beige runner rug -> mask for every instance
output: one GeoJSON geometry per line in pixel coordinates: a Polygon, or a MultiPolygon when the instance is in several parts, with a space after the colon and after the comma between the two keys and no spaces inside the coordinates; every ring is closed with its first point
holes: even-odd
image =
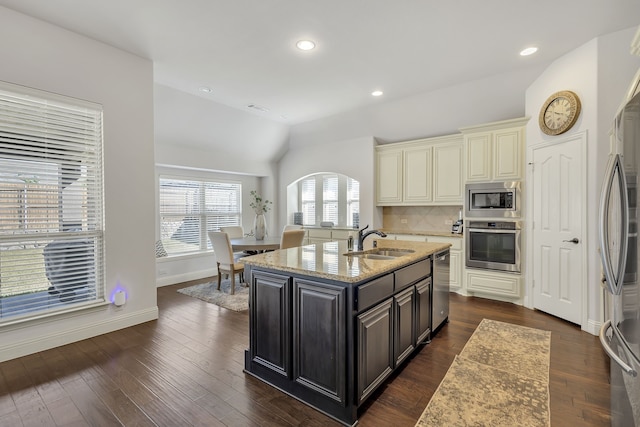
{"type": "Polygon", "coordinates": [[[501,322],[484,319],[475,331],[461,352],[456,358],[418,421],[415,427],[439,426],[536,426],[550,426],[549,393],[550,332],[501,322]]]}

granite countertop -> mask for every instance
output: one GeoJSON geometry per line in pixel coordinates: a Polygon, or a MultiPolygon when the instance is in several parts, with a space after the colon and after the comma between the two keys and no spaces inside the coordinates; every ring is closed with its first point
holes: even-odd
{"type": "Polygon", "coordinates": [[[392,229],[382,228],[380,230],[387,234],[403,234],[408,235],[431,236],[449,237],[458,238],[463,238],[463,234],[455,234],[450,232],[444,231],[407,230],[405,229],[392,229]]]}
{"type": "Polygon", "coordinates": [[[274,251],[241,258],[238,261],[248,265],[343,282],[348,283],[358,283],[397,269],[445,249],[449,248],[451,244],[421,242],[399,241],[380,239],[378,243],[378,248],[410,249],[415,252],[390,260],[368,259],[356,256],[344,256],[347,252],[347,243],[342,241],[319,243],[300,247],[274,251]]]}

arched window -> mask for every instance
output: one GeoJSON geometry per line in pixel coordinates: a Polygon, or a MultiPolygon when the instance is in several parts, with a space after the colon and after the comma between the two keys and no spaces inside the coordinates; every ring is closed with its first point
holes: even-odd
{"type": "Polygon", "coordinates": [[[309,226],[318,226],[323,222],[330,222],[339,227],[359,227],[359,182],[345,175],[334,173],[317,173],[300,179],[288,186],[288,211],[292,217],[294,212],[302,213],[302,224],[309,226]]]}

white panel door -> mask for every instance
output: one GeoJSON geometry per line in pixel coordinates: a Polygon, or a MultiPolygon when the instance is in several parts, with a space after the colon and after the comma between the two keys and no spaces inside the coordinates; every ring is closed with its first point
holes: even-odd
{"type": "Polygon", "coordinates": [[[577,324],[582,324],[582,315],[583,293],[586,285],[583,264],[582,220],[585,203],[585,195],[583,177],[582,137],[578,136],[563,142],[534,149],[533,154],[533,198],[533,274],[534,283],[533,300],[535,308],[577,324]]]}

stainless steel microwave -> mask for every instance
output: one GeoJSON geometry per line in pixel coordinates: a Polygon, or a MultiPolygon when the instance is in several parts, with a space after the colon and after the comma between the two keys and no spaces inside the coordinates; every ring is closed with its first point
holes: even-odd
{"type": "Polygon", "coordinates": [[[465,190],[465,211],[467,217],[520,218],[521,194],[521,181],[512,181],[510,182],[494,182],[467,184],[465,190]]]}

